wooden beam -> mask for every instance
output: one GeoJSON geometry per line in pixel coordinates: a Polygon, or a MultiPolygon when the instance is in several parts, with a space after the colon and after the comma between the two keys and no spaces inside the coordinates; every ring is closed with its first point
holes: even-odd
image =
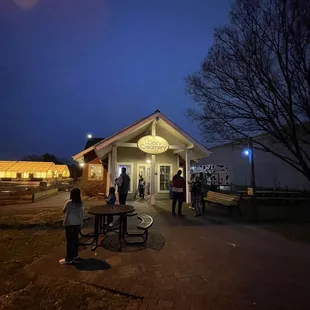
{"type": "Polygon", "coordinates": [[[174,149],[173,154],[178,154],[186,150],[184,149],[177,149],[179,150],[175,150],[174,149]]]}
{"type": "Polygon", "coordinates": [[[182,151],[186,149],[187,147],[184,145],[169,145],[169,149],[174,150],[182,150],[182,151]]]}
{"type": "Polygon", "coordinates": [[[115,145],[118,147],[129,147],[134,148],[138,147],[137,144],[138,143],[125,143],[119,142],[115,145]]]}

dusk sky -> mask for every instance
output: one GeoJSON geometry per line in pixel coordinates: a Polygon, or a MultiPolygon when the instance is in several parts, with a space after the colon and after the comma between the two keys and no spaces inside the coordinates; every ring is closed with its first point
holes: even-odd
{"type": "Polygon", "coordinates": [[[198,69],[213,40],[213,28],[226,23],[231,0],[52,0],[0,0],[0,100],[1,104],[0,121],[0,160],[20,159],[22,156],[49,152],[61,157],[70,157],[84,148],[87,133],[92,133],[94,137],[105,137],[158,109],[173,121],[196,138],[202,140],[197,128],[185,115],[186,109],[193,106],[192,99],[184,93],[184,77],[198,69]]]}

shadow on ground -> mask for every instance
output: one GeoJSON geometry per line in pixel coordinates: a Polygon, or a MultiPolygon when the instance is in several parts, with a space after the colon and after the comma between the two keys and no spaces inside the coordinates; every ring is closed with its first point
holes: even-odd
{"type": "MultiPolygon", "coordinates": [[[[144,244],[126,244],[122,246],[122,253],[136,252],[147,248],[159,251],[160,250],[162,249],[165,244],[165,239],[159,232],[155,231],[150,231],[149,234],[147,242],[144,244]]],[[[112,235],[108,235],[102,242],[102,246],[106,249],[110,251],[117,252],[119,251],[119,237],[116,233],[112,235]]],[[[128,237],[127,239],[131,241],[140,241],[142,237],[128,237]]],[[[134,231],[132,231],[132,233],[137,233],[134,231]]]]}
{"type": "Polygon", "coordinates": [[[91,259],[81,259],[79,263],[75,265],[76,269],[79,270],[88,271],[92,271],[107,270],[111,268],[111,266],[106,262],[99,259],[89,258],[91,259]]]}

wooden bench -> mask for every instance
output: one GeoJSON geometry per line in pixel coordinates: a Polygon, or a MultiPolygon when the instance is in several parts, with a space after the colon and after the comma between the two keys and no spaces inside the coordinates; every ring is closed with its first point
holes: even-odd
{"type": "Polygon", "coordinates": [[[137,225],[137,229],[142,230],[143,230],[143,233],[128,233],[126,228],[126,235],[129,236],[142,237],[142,241],[130,241],[126,240],[127,243],[136,244],[143,244],[147,241],[148,237],[148,232],[149,228],[153,225],[153,219],[150,215],[144,214],[138,216],[138,220],[139,219],[142,221],[137,225]]]}
{"type": "Polygon", "coordinates": [[[208,191],[207,194],[206,198],[204,198],[204,200],[210,203],[217,204],[228,208],[229,212],[229,216],[231,216],[233,208],[237,208],[239,211],[240,215],[242,215],[241,211],[239,206],[241,197],[240,195],[235,195],[222,193],[218,192],[208,191]]]}

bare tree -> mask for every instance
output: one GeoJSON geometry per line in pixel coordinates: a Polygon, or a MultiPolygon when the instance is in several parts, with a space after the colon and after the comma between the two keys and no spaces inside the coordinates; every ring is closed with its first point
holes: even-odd
{"type": "Polygon", "coordinates": [[[202,65],[200,71],[188,76],[186,80],[186,90],[194,99],[198,106],[188,111],[189,116],[197,122],[207,137],[223,142],[252,137],[256,148],[273,154],[299,171],[310,180],[310,58],[310,0],[237,0],[230,11],[230,21],[228,25],[215,30],[214,43],[202,65]],[[254,138],[259,134],[266,134],[275,141],[284,145],[289,155],[278,152],[261,140],[254,138]]]}

